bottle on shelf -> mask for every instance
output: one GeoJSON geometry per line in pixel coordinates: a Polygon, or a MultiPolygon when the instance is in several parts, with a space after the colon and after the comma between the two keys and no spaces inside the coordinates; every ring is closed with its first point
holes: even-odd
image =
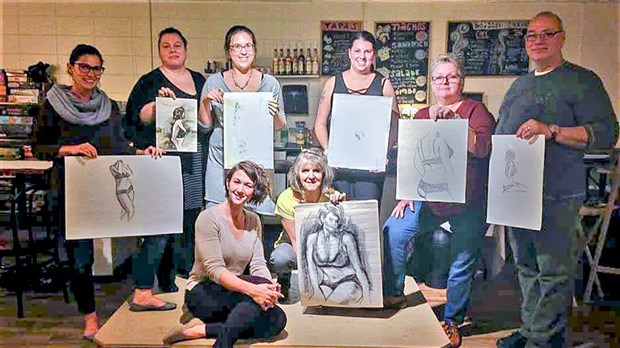
{"type": "Polygon", "coordinates": [[[305,65],[306,59],[303,52],[303,44],[301,44],[300,47],[299,51],[298,64],[298,73],[299,75],[303,75],[307,74],[305,71],[305,65]]]}
{"type": "Polygon", "coordinates": [[[312,68],[312,74],[314,75],[318,75],[319,73],[319,66],[320,68],[318,53],[317,43],[315,41],[314,43],[313,53],[312,68]]]}
{"type": "Polygon", "coordinates": [[[277,75],[279,71],[279,66],[278,51],[277,46],[278,45],[274,44],[273,52],[272,65],[272,71],[274,75],[277,75]]]}
{"type": "Polygon", "coordinates": [[[285,74],[287,75],[291,75],[292,73],[292,58],[291,54],[290,45],[288,45],[286,50],[285,65],[285,74]]]}
{"type": "Polygon", "coordinates": [[[297,43],[296,43],[293,50],[292,63],[291,70],[291,74],[294,75],[299,75],[298,62],[298,48],[297,43]]]}
{"type": "Polygon", "coordinates": [[[308,44],[306,58],[305,68],[305,72],[308,76],[309,75],[313,74],[313,68],[312,70],[313,64],[313,58],[311,52],[310,44],[308,44]]]}
{"type": "Polygon", "coordinates": [[[279,51],[278,60],[278,67],[277,74],[280,75],[284,75],[285,73],[285,64],[283,47],[281,46],[279,51]]]}

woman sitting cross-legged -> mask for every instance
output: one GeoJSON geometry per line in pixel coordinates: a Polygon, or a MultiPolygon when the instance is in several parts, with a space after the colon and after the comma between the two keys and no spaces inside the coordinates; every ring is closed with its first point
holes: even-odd
{"type": "Polygon", "coordinates": [[[272,282],[263,254],[261,223],[257,214],[244,209],[246,203],[259,203],[267,196],[269,189],[269,180],[262,168],[250,161],[243,161],[234,166],[226,175],[226,201],[202,211],[196,221],[195,259],[188,282],[185,295],[185,303],[194,318],[186,324],[178,327],[169,332],[164,339],[164,343],[171,344],[185,340],[204,338],[217,338],[214,347],[232,347],[237,338],[265,338],[277,335],[285,328],[286,316],[283,310],[276,305],[278,299],[282,297],[279,284],[272,282]]]}

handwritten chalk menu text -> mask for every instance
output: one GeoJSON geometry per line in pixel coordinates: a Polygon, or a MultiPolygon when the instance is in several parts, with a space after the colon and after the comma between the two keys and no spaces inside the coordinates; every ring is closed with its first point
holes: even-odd
{"type": "Polygon", "coordinates": [[[323,76],[333,76],[349,68],[348,48],[353,40],[354,33],[362,30],[362,21],[321,21],[322,43],[322,66],[321,71],[323,76]]]}
{"type": "Polygon", "coordinates": [[[466,76],[506,76],[523,75],[527,73],[529,61],[525,49],[525,42],[524,37],[527,30],[527,20],[491,20],[487,21],[448,22],[448,46],[447,51],[455,54],[464,62],[466,76]]]}
{"type": "Polygon", "coordinates": [[[406,104],[427,103],[427,97],[428,87],[427,82],[428,64],[429,36],[430,22],[383,22],[375,24],[375,36],[377,40],[376,71],[389,78],[394,87],[398,104],[401,105],[406,104]]]}

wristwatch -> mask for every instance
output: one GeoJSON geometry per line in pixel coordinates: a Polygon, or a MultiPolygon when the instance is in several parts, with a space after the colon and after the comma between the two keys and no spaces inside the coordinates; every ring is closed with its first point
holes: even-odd
{"type": "Polygon", "coordinates": [[[560,127],[556,125],[551,125],[548,127],[551,134],[550,140],[555,141],[557,136],[559,132],[559,129],[560,127]]]}

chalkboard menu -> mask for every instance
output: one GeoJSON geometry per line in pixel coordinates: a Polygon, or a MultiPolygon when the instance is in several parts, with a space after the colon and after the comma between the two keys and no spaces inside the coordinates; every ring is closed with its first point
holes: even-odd
{"type": "Polygon", "coordinates": [[[506,76],[523,75],[527,73],[529,61],[525,49],[525,37],[528,22],[524,20],[490,20],[486,21],[448,22],[448,46],[447,51],[456,54],[464,63],[466,76],[506,76]]]}
{"type": "Polygon", "coordinates": [[[377,41],[376,71],[389,78],[394,87],[397,101],[401,107],[406,104],[427,103],[427,97],[428,87],[427,83],[428,63],[429,35],[430,22],[382,22],[375,24],[375,34],[377,41]]]}
{"type": "Polygon", "coordinates": [[[322,66],[321,71],[323,76],[333,76],[349,68],[348,48],[353,40],[354,33],[362,30],[362,21],[321,21],[322,43],[322,66]]]}

